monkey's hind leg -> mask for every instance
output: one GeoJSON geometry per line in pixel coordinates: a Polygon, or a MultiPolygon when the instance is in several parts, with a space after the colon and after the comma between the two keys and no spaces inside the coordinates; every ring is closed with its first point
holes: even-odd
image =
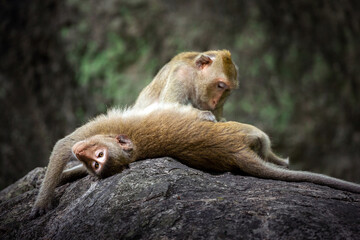
{"type": "Polygon", "coordinates": [[[265,159],[266,160],[269,162],[270,162],[285,168],[289,168],[289,158],[282,158],[278,156],[275,154],[270,150],[268,153],[268,154],[265,159]]]}
{"type": "Polygon", "coordinates": [[[289,168],[289,159],[287,158],[285,159],[278,156],[272,152],[270,140],[268,136],[260,130],[256,129],[256,131],[253,130],[250,134],[247,134],[248,141],[249,143],[249,147],[261,158],[265,161],[269,162],[281,167],[288,168],[289,168]]]}

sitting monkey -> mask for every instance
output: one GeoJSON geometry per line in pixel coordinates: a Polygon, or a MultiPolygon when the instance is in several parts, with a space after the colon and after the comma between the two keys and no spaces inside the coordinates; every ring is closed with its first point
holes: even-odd
{"type": "Polygon", "coordinates": [[[184,52],[177,55],[160,70],[149,85],[142,90],[138,97],[134,106],[136,108],[144,108],[156,102],[171,103],[179,103],[183,105],[191,105],[195,108],[202,110],[207,110],[212,111],[218,121],[226,121],[223,118],[223,105],[233,89],[237,89],[239,84],[238,79],[237,67],[232,61],[230,52],[226,50],[217,50],[219,51],[195,52],[184,52]]]}

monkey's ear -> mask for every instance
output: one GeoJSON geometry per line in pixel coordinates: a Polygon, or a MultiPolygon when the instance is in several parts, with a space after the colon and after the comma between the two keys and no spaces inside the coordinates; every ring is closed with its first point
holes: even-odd
{"type": "Polygon", "coordinates": [[[210,56],[202,54],[201,56],[197,58],[196,62],[196,66],[201,70],[202,70],[211,65],[213,61],[210,57],[210,56]]]}
{"type": "Polygon", "coordinates": [[[123,134],[121,134],[116,137],[116,138],[118,141],[120,145],[123,149],[125,151],[129,152],[133,150],[133,144],[131,140],[125,135],[123,134]]]}

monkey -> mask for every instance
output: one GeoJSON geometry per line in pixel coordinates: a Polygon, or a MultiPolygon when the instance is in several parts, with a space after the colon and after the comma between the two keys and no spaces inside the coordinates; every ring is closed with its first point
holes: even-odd
{"type": "Polygon", "coordinates": [[[124,110],[116,109],[109,110],[107,114],[103,115],[100,115],[77,129],[72,133],[57,141],[52,150],[46,172],[33,208],[30,215],[31,218],[38,216],[43,214],[51,208],[53,204],[53,199],[54,189],[58,186],[73,180],[87,175],[88,173],[85,167],[81,165],[68,169],[63,172],[67,162],[72,159],[76,159],[71,152],[71,147],[77,142],[97,134],[101,134],[118,133],[135,119],[142,118],[142,116],[150,115],[160,109],[164,112],[169,111],[173,108],[176,108],[178,113],[189,117],[189,119],[199,119],[202,121],[216,121],[215,116],[209,111],[201,111],[190,106],[185,106],[178,104],[154,104],[140,110],[129,108],[124,110]]]}
{"type": "Polygon", "coordinates": [[[223,106],[228,97],[233,89],[237,89],[239,85],[237,67],[232,61],[230,52],[227,50],[215,50],[204,52],[184,52],[179,54],[174,57],[164,66],[160,70],[149,85],[144,88],[139,95],[133,107],[138,108],[143,108],[155,102],[170,102],[179,103],[185,105],[189,104],[198,109],[211,111],[215,116],[218,121],[226,121],[223,117],[223,106]]]}
{"type": "MultiPolygon", "coordinates": [[[[179,54],[174,57],[159,71],[150,84],[141,91],[133,107],[141,109],[155,102],[162,102],[177,103],[185,105],[189,104],[200,110],[210,110],[215,116],[217,121],[227,121],[223,117],[223,105],[229,96],[231,91],[239,87],[238,74],[238,69],[231,59],[231,53],[227,50],[213,50],[205,52],[184,52],[179,54]]],[[[284,159],[277,156],[270,150],[270,140],[266,134],[260,133],[262,135],[259,140],[263,143],[256,145],[261,146],[265,149],[259,149],[259,153],[262,152],[268,154],[263,158],[284,168],[289,168],[289,159],[284,159]]]]}
{"type": "MultiPolygon", "coordinates": [[[[360,185],[320,174],[303,171],[298,171],[281,168],[271,163],[264,161],[250,146],[258,141],[253,135],[239,134],[238,130],[248,126],[237,122],[217,123],[202,122],[204,123],[195,122],[192,131],[186,129],[185,134],[180,137],[177,131],[173,131],[173,135],[165,139],[158,135],[154,138],[144,140],[136,134],[128,135],[124,134],[114,135],[96,135],[76,143],[72,148],[72,151],[79,161],[81,161],[91,174],[100,178],[105,178],[120,172],[127,167],[129,163],[143,159],[170,156],[191,167],[214,172],[236,172],[239,170],[256,177],[268,179],[299,182],[309,182],[355,193],[360,193],[360,185]],[[202,134],[196,131],[200,126],[200,129],[209,131],[208,133],[202,134]],[[148,144],[147,141],[156,141],[157,144],[148,144]],[[165,149],[159,146],[164,146],[162,141],[165,141],[165,149]]],[[[147,129],[136,129],[142,132],[147,129]]]]}
{"type": "MultiPolygon", "coordinates": [[[[250,125],[234,122],[214,122],[208,120],[209,115],[192,107],[175,104],[153,104],[141,111],[134,109],[122,110],[116,109],[110,110],[107,114],[99,116],[87,123],[56,143],[52,152],[43,182],[31,213],[32,218],[41,215],[51,208],[55,188],[61,180],[64,167],[69,158],[77,158],[85,164],[76,168],[76,174],[82,174],[86,171],[101,178],[107,177],[120,172],[132,162],[143,159],[154,158],[166,156],[172,157],[192,167],[213,172],[235,172],[239,170],[256,177],[288,181],[301,181],[310,182],[352,192],[360,193],[360,185],[316,173],[301,171],[295,171],[279,167],[263,159],[254,149],[264,149],[260,147],[253,147],[262,143],[260,139],[262,131],[250,125]],[[90,155],[94,153],[96,157],[90,155]]],[[[71,170],[67,174],[71,176],[71,170]]]]}

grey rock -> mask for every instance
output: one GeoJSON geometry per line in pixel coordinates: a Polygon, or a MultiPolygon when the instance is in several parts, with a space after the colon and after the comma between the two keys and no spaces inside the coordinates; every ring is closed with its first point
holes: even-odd
{"type": "Polygon", "coordinates": [[[45,168],[37,168],[12,185],[0,192],[0,239],[156,239],[360,239],[360,194],[351,193],[309,183],[294,183],[256,178],[228,173],[222,174],[212,174],[190,168],[170,158],[161,158],[132,163],[129,169],[101,181],[89,176],[56,188],[56,207],[44,215],[35,219],[30,219],[29,215],[45,172],[45,168]]]}

